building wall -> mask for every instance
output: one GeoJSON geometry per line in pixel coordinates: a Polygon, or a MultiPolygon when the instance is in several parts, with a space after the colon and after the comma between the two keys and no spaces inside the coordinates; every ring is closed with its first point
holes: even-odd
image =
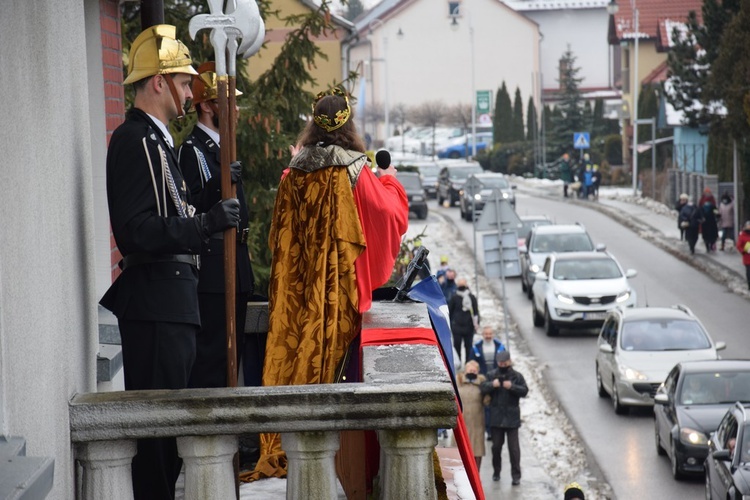
{"type": "Polygon", "coordinates": [[[383,72],[387,72],[389,110],[398,104],[411,106],[430,101],[441,101],[448,105],[473,103],[471,90],[472,48],[469,26],[473,24],[473,41],[475,90],[492,90],[494,110],[494,97],[504,80],[512,97],[516,88],[520,88],[525,110],[528,98],[533,95],[532,76],[538,69],[539,54],[538,47],[539,39],[538,28],[535,23],[495,0],[473,0],[463,4],[463,14],[458,20],[458,29],[452,30],[447,3],[428,0],[419,0],[411,3],[384,22],[372,24],[372,33],[369,37],[374,62],[370,64],[370,47],[366,42],[351,49],[349,68],[372,66],[371,77],[366,93],[366,101],[384,104],[386,83],[383,72]],[[400,28],[403,37],[396,36],[400,28]],[[384,41],[387,37],[387,53],[384,41]]]}
{"type": "Polygon", "coordinates": [[[609,16],[605,8],[589,9],[531,10],[523,13],[537,23],[542,36],[541,47],[541,69],[544,88],[559,88],[559,62],[569,46],[576,59],[576,65],[580,70],[577,76],[581,78],[580,88],[607,88],[611,87],[610,76],[611,70],[610,51],[607,39],[609,16]]]}
{"type": "Polygon", "coordinates": [[[3,178],[6,196],[0,197],[0,213],[5,214],[0,229],[0,434],[25,437],[28,456],[46,456],[55,458],[55,480],[50,499],[72,499],[74,479],[67,413],[68,400],[73,394],[95,390],[97,341],[93,173],[104,146],[104,134],[97,153],[92,150],[93,126],[92,115],[100,113],[92,103],[102,98],[102,74],[90,71],[91,61],[101,69],[101,49],[96,62],[90,60],[101,40],[99,25],[99,0],[79,2],[30,2],[26,0],[5,0],[0,18],[0,31],[4,43],[0,45],[0,85],[8,96],[0,134],[0,149],[4,154],[3,178]]]}
{"type": "MultiPolygon", "coordinates": [[[[316,93],[329,87],[335,81],[340,82],[342,72],[341,49],[341,41],[348,35],[347,31],[338,26],[333,31],[322,34],[314,40],[323,53],[327,55],[327,59],[317,58],[313,67],[309,68],[310,73],[316,81],[316,85],[307,85],[306,90],[316,93]]],[[[281,49],[288,34],[298,28],[297,26],[289,26],[272,15],[265,23],[266,32],[265,45],[258,53],[247,61],[247,65],[250,78],[255,80],[272,66],[281,49]]],[[[272,7],[279,10],[281,19],[290,15],[303,15],[309,13],[310,9],[297,0],[275,0],[272,7]]]]}

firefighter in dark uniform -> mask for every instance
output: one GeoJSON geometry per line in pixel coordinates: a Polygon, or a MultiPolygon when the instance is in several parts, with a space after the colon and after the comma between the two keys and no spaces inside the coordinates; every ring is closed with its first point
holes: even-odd
{"type": "MultiPolygon", "coordinates": [[[[116,315],[121,336],[125,385],[125,390],[176,389],[186,388],[195,357],[196,335],[200,327],[197,287],[198,281],[198,255],[202,243],[212,234],[238,225],[240,205],[236,199],[217,203],[206,213],[197,215],[188,203],[188,193],[167,126],[170,120],[183,116],[185,102],[192,97],[190,85],[194,71],[188,50],[176,37],[176,28],[167,24],[146,28],[131,45],[126,83],[134,85],[135,94],[134,107],[127,113],[125,122],[116,129],[111,138],[107,156],[107,192],[111,227],[117,246],[123,257],[120,265],[122,272],[101,300],[101,304],[116,315]]],[[[138,440],[137,453],[132,464],[134,499],[174,499],[175,485],[181,466],[174,439],[138,440]]]]}
{"type": "MultiPolygon", "coordinates": [[[[181,169],[197,210],[202,211],[214,205],[221,197],[221,168],[217,82],[214,62],[207,62],[200,66],[192,84],[193,103],[198,117],[197,124],[181,146],[178,155],[181,169]]],[[[226,353],[227,355],[223,233],[216,233],[202,246],[198,288],[201,320],[201,330],[198,335],[196,359],[189,383],[189,387],[227,387],[226,353]]],[[[236,240],[236,302],[237,348],[238,358],[243,353],[244,337],[243,333],[248,299],[253,292],[254,282],[247,244],[248,228],[248,212],[241,180],[241,166],[238,161],[231,165],[232,181],[236,186],[240,207],[240,223],[236,240]]],[[[260,371],[256,385],[260,385],[260,371]]]]}

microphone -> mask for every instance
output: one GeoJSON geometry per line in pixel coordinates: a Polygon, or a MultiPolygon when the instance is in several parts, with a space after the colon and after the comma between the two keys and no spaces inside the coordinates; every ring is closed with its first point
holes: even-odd
{"type": "Polygon", "coordinates": [[[390,167],[391,161],[391,157],[390,153],[386,150],[381,150],[376,153],[375,158],[377,166],[382,169],[386,169],[390,167]]]}

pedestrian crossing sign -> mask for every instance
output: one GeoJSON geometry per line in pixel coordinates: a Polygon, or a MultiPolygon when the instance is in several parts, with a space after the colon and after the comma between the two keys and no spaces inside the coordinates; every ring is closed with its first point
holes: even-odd
{"type": "Polygon", "coordinates": [[[590,149],[590,134],[587,132],[579,132],[574,134],[574,149],[590,149]]]}

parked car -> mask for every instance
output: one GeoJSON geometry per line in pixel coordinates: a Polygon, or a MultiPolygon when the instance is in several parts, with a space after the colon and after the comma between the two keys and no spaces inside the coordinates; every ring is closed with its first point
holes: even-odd
{"type": "Polygon", "coordinates": [[[426,219],[428,212],[428,208],[426,200],[426,194],[422,185],[419,173],[415,172],[399,172],[397,178],[404,188],[406,192],[409,204],[409,211],[415,213],[418,219],[426,219]]]}
{"type": "Polygon", "coordinates": [[[725,342],[714,342],[697,317],[684,304],[671,307],[640,307],[610,311],[600,331],[595,365],[597,390],[600,397],[610,395],[615,413],[625,414],[630,406],[653,406],[655,393],[675,364],[682,361],[718,359],[718,351],[726,348],[725,342]]]}
{"type": "Polygon", "coordinates": [[[548,336],[556,336],[561,328],[588,328],[601,326],[608,311],[616,307],[634,307],[637,302],[635,290],[630,286],[629,279],[635,277],[637,273],[632,269],[624,271],[614,257],[606,252],[580,252],[553,253],[548,256],[541,271],[537,274],[533,285],[532,312],[534,326],[544,326],[548,336]]]}
{"type": "Polygon", "coordinates": [[[744,499],[750,498],[750,404],[737,402],[728,408],[716,431],[712,433],[708,443],[708,456],[705,463],[705,497],[709,500],[744,499]]]}
{"type": "Polygon", "coordinates": [[[670,460],[672,476],[676,479],[680,479],[687,473],[704,473],[704,465],[708,452],[708,442],[711,432],[715,431],[726,413],[727,407],[736,401],[744,401],[750,403],[750,360],[714,360],[709,361],[689,361],[677,363],[655,394],[654,419],[655,445],[658,455],[667,455],[670,460]]]}
{"type": "Polygon", "coordinates": [[[533,227],[543,225],[550,225],[554,223],[545,215],[521,215],[519,218],[521,222],[517,229],[519,254],[524,252],[527,250],[526,243],[526,239],[533,227]]]}
{"type": "Polygon", "coordinates": [[[509,183],[506,176],[500,173],[486,172],[470,175],[464,184],[460,192],[459,203],[461,217],[468,221],[473,220],[474,212],[477,216],[483,211],[485,204],[492,201],[496,190],[498,191],[498,196],[510,202],[511,206],[515,209],[515,195],[514,190],[516,186],[509,183]]]}
{"type": "Polygon", "coordinates": [[[436,198],[437,192],[437,181],[439,172],[442,167],[436,161],[428,160],[405,159],[400,161],[393,162],[400,173],[403,169],[411,171],[415,171],[419,173],[423,187],[428,198],[436,198]]]}
{"type": "Polygon", "coordinates": [[[483,170],[479,163],[465,162],[457,162],[443,167],[438,176],[437,196],[438,204],[442,205],[447,199],[452,206],[459,202],[461,189],[470,175],[483,172],[483,170]]]}
{"type": "MultiPolygon", "coordinates": [[[[473,148],[474,146],[471,133],[469,133],[452,139],[441,144],[437,151],[438,158],[448,158],[452,159],[465,158],[469,156],[473,156],[473,148]]],[[[477,153],[484,150],[492,145],[492,132],[477,133],[476,148],[477,153]]]]}
{"type": "Polygon", "coordinates": [[[385,144],[385,148],[393,151],[399,151],[405,153],[416,153],[426,155],[431,155],[433,150],[433,141],[436,146],[447,140],[460,136],[463,132],[462,128],[450,127],[436,127],[433,132],[432,127],[425,127],[408,130],[403,136],[393,136],[386,139],[385,144]]]}
{"type": "Polygon", "coordinates": [[[532,288],[536,275],[541,269],[547,256],[553,252],[588,251],[597,250],[602,251],[607,248],[602,244],[595,245],[583,226],[579,224],[562,224],[560,225],[546,225],[532,227],[526,239],[527,243],[527,248],[525,252],[520,253],[521,275],[522,289],[530,299],[533,295],[532,288]]]}

